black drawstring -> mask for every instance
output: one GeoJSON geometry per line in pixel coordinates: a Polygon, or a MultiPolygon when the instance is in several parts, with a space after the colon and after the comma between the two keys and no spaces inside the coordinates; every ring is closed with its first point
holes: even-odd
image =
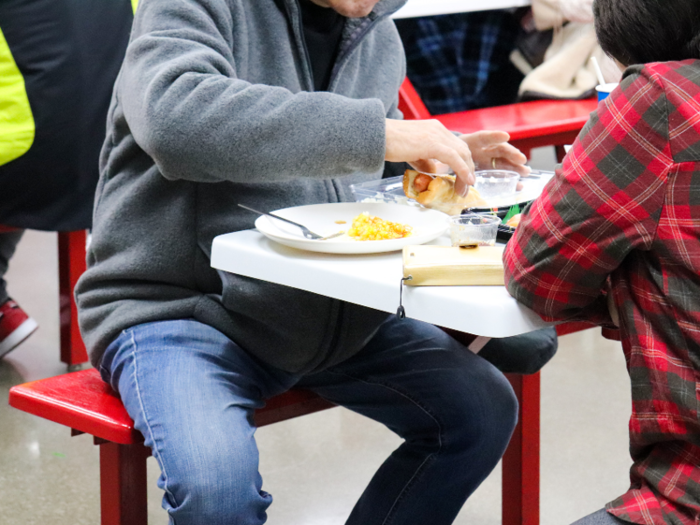
{"type": "Polygon", "coordinates": [[[399,306],[396,314],[399,319],[403,319],[406,317],[405,310],[402,304],[402,299],[403,285],[404,281],[407,281],[412,280],[412,276],[408,276],[401,279],[400,284],[400,295],[399,306]]]}

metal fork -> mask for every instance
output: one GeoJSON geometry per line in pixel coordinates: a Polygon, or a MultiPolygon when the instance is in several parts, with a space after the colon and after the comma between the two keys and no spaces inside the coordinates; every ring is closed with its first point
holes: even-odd
{"type": "Polygon", "coordinates": [[[300,228],[304,237],[313,240],[325,240],[337,237],[345,233],[345,231],[340,231],[328,236],[323,236],[311,231],[305,226],[272,213],[260,211],[238,203],[238,206],[249,211],[274,218],[275,219],[288,223],[300,228]]]}

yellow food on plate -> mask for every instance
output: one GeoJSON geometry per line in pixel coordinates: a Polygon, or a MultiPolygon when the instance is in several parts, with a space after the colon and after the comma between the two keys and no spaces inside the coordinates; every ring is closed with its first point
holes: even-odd
{"type": "Polygon", "coordinates": [[[351,226],[347,233],[347,235],[356,240],[365,241],[370,240],[386,240],[403,238],[411,235],[412,231],[411,226],[385,220],[375,216],[370,215],[366,212],[364,212],[354,218],[351,226]]]}

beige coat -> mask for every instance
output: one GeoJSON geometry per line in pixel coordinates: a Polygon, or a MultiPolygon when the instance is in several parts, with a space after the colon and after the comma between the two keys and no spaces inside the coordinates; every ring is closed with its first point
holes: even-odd
{"type": "Polygon", "coordinates": [[[598,83],[591,57],[596,57],[601,67],[606,82],[618,82],[621,74],[612,60],[604,54],[597,42],[593,21],[592,0],[532,0],[532,7],[535,23],[538,30],[555,29],[552,43],[546,52],[544,62],[525,75],[519,90],[520,95],[527,93],[545,98],[555,98],[574,99],[590,93],[598,83]]]}

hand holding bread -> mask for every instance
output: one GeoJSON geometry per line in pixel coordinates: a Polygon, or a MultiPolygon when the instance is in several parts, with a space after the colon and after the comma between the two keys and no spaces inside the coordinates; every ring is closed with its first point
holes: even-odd
{"type": "Polygon", "coordinates": [[[458,215],[466,208],[486,206],[486,202],[472,186],[466,196],[459,195],[455,190],[455,177],[451,175],[429,175],[413,170],[406,170],[403,179],[403,189],[407,197],[414,199],[425,207],[441,211],[449,215],[458,215]]]}
{"type": "Polygon", "coordinates": [[[475,169],[469,146],[465,141],[456,136],[436,120],[418,120],[406,121],[386,119],[386,141],[385,160],[395,162],[408,162],[420,171],[435,172],[435,160],[451,166],[456,175],[454,190],[459,196],[466,195],[468,185],[473,185],[475,181],[474,173],[475,169]]]}

